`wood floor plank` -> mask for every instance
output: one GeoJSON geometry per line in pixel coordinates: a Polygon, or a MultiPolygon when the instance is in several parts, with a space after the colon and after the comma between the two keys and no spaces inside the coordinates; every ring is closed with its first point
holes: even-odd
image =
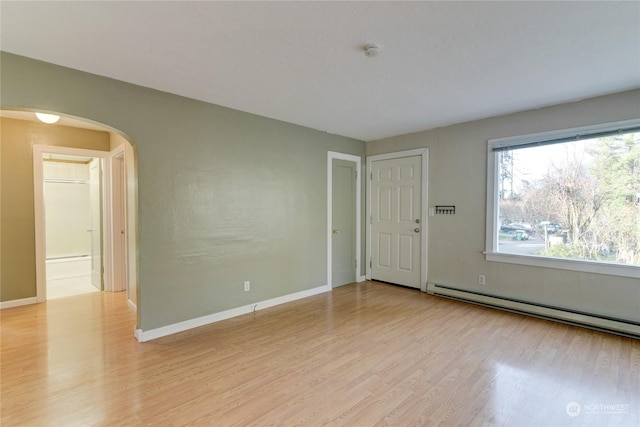
{"type": "Polygon", "coordinates": [[[164,426],[203,425],[228,426],[431,426],[436,425],[489,426],[635,426],[640,425],[640,341],[431,296],[413,290],[372,282],[343,286],[326,293],[141,344],[132,337],[135,315],[128,308],[123,294],[89,294],[53,300],[43,304],[6,309],[1,311],[1,383],[0,420],[2,426],[164,426]],[[566,405],[577,402],[581,412],[568,414],[566,405]]]}

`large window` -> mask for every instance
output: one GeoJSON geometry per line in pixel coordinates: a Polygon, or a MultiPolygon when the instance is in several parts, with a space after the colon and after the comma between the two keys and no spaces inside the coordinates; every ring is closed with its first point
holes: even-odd
{"type": "Polygon", "coordinates": [[[620,275],[640,278],[640,121],[627,121],[618,123],[489,141],[489,171],[487,241],[487,259],[492,260],[620,275]]]}

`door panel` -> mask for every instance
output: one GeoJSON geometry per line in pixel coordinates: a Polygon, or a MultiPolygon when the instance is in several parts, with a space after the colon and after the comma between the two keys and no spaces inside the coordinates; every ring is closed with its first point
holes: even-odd
{"type": "Polygon", "coordinates": [[[398,235],[398,269],[404,271],[410,272],[413,271],[413,260],[412,255],[414,250],[413,245],[414,235],[413,234],[409,235],[398,235]]]}
{"type": "Polygon", "coordinates": [[[391,234],[379,233],[377,237],[378,241],[378,263],[379,268],[391,268],[391,234]]]}
{"type": "Polygon", "coordinates": [[[356,166],[354,162],[337,159],[332,159],[332,226],[333,230],[332,237],[332,286],[335,287],[355,282],[356,278],[356,172],[356,166]]]}
{"type": "Polygon", "coordinates": [[[421,247],[420,238],[422,231],[420,221],[422,216],[421,207],[422,184],[421,156],[413,156],[372,162],[372,182],[371,186],[372,206],[371,230],[372,234],[372,257],[371,274],[373,279],[419,288],[421,274],[420,267],[421,247]]]}
{"type": "Polygon", "coordinates": [[[415,219],[414,208],[413,209],[414,187],[398,187],[399,195],[399,208],[398,221],[401,223],[413,223],[415,219]]]}
{"type": "Polygon", "coordinates": [[[379,196],[379,202],[377,206],[378,210],[378,220],[382,222],[390,222],[392,217],[391,213],[392,193],[391,188],[381,188],[378,190],[379,196]]]}

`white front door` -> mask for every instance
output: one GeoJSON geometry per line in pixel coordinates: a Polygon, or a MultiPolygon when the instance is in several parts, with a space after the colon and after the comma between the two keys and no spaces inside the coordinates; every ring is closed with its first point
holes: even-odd
{"type": "Polygon", "coordinates": [[[422,156],[412,156],[371,162],[371,279],[417,288],[420,288],[421,272],[422,194],[422,156]]]}
{"type": "Polygon", "coordinates": [[[91,232],[91,282],[98,290],[103,290],[102,257],[102,192],[101,177],[102,173],[101,166],[102,160],[95,158],[90,162],[90,186],[91,232]]]}

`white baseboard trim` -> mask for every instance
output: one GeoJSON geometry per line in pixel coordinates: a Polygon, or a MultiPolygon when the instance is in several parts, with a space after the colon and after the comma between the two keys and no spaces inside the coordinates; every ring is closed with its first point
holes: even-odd
{"type": "Polygon", "coordinates": [[[0,309],[10,308],[15,307],[26,305],[35,304],[38,302],[36,297],[31,297],[29,298],[19,299],[1,302],[0,303],[0,309]]]}
{"type": "Polygon", "coordinates": [[[137,305],[132,302],[131,300],[127,299],[127,304],[130,309],[135,312],[137,312],[137,305]]]}
{"type": "Polygon", "coordinates": [[[444,286],[432,283],[427,283],[427,294],[456,299],[500,309],[571,324],[583,326],[597,330],[611,332],[635,338],[640,338],[640,324],[625,320],[608,318],[592,314],[569,311],[564,309],[516,300],[444,286]]]}
{"type": "Polygon", "coordinates": [[[363,282],[367,280],[365,276],[358,276],[357,279],[357,283],[359,283],[363,282]]]}
{"type": "Polygon", "coordinates": [[[184,321],[158,328],[145,331],[134,326],[134,334],[139,342],[144,342],[173,334],[217,322],[223,320],[286,303],[301,299],[332,290],[325,285],[318,287],[286,295],[228,310],[184,321]]]}

